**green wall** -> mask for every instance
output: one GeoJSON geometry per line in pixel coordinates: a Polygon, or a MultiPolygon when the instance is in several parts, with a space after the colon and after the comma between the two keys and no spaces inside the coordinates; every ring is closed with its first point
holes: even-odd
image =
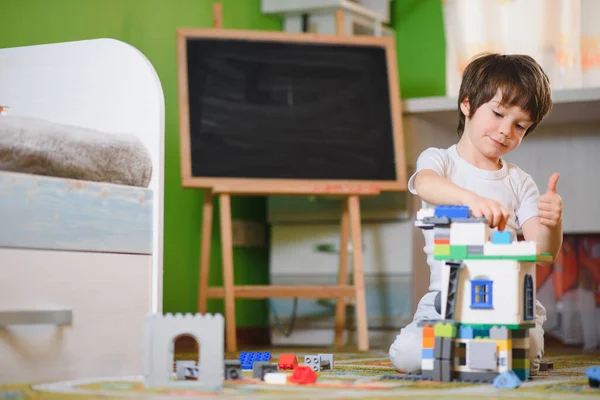
{"type": "MultiPolygon", "coordinates": [[[[176,64],[176,28],[181,27],[211,27],[213,0],[0,0],[0,48],[107,37],[127,42],[141,51],[151,62],[159,75],[164,91],[166,120],[165,163],[164,311],[169,312],[196,312],[202,200],[202,192],[182,189],[180,175],[179,135],[176,64]]],[[[391,7],[392,21],[396,34],[400,83],[403,98],[438,95],[443,95],[445,90],[444,45],[441,6],[441,0],[394,0],[391,7]]],[[[260,14],[260,0],[221,0],[223,7],[223,28],[282,30],[281,20],[260,14]]],[[[235,283],[256,284],[268,283],[268,249],[234,249],[235,283]]],[[[246,300],[236,302],[237,323],[242,326],[259,326],[267,323],[266,301],[246,300]]],[[[240,198],[232,198],[232,213],[234,218],[265,221],[266,216],[266,203],[263,197],[240,198]]],[[[221,284],[221,264],[218,218],[213,218],[213,228],[210,284],[221,284]]],[[[211,300],[208,307],[210,312],[223,312],[222,301],[211,300]]]]}

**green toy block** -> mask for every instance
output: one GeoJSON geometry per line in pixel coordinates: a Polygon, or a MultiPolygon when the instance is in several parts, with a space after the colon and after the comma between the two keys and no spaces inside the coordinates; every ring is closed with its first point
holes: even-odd
{"type": "Polygon", "coordinates": [[[434,256],[449,256],[450,254],[450,245],[444,244],[435,244],[434,246],[434,250],[433,252],[434,256]]]}
{"type": "Polygon", "coordinates": [[[465,245],[451,245],[450,248],[450,256],[452,259],[459,260],[467,259],[468,255],[467,246],[465,245]]]}
{"type": "Polygon", "coordinates": [[[439,322],[435,325],[434,332],[434,337],[455,338],[457,335],[457,328],[455,324],[451,323],[443,323],[439,322]]]}

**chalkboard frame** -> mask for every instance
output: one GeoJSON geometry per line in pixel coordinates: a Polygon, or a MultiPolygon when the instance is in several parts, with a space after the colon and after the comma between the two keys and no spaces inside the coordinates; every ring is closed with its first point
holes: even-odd
{"type": "Polygon", "coordinates": [[[329,35],[308,33],[295,33],[271,31],[237,30],[213,28],[178,28],[177,33],[177,50],[178,72],[181,173],[183,188],[211,189],[215,193],[247,194],[298,195],[335,194],[349,195],[353,194],[374,195],[387,191],[407,191],[405,150],[396,54],[394,39],[389,37],[329,35]],[[198,38],[230,39],[287,42],[291,43],[372,46],[385,49],[388,77],[395,164],[396,180],[273,179],[249,178],[199,177],[193,176],[192,171],[187,58],[187,40],[198,38]]]}

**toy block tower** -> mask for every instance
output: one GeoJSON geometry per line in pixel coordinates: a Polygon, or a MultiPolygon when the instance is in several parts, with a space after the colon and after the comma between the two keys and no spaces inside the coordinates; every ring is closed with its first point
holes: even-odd
{"type": "Polygon", "coordinates": [[[426,209],[419,211],[415,225],[425,229],[433,229],[434,245],[433,254],[435,259],[445,262],[442,277],[441,310],[442,320],[437,322],[427,321],[423,328],[422,378],[437,381],[462,381],[493,382],[498,375],[508,372],[515,373],[522,381],[529,378],[529,329],[535,326],[534,320],[536,261],[552,261],[549,255],[538,255],[535,242],[518,242],[510,231],[492,232],[486,219],[472,217],[468,207],[456,206],[439,206],[434,209],[426,209]]]}

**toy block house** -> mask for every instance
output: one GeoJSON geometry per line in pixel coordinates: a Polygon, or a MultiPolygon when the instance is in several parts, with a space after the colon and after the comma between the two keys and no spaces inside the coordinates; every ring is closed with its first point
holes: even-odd
{"type": "Polygon", "coordinates": [[[434,245],[434,259],[445,261],[442,277],[441,310],[442,320],[437,322],[428,321],[423,330],[422,378],[439,381],[468,381],[491,382],[501,374],[511,372],[524,381],[529,375],[529,330],[534,324],[536,261],[552,261],[548,255],[538,255],[535,242],[517,241],[511,231],[492,231],[484,218],[473,218],[467,206],[439,206],[434,209],[424,209],[419,211],[415,225],[425,229],[433,229],[434,245]]]}

